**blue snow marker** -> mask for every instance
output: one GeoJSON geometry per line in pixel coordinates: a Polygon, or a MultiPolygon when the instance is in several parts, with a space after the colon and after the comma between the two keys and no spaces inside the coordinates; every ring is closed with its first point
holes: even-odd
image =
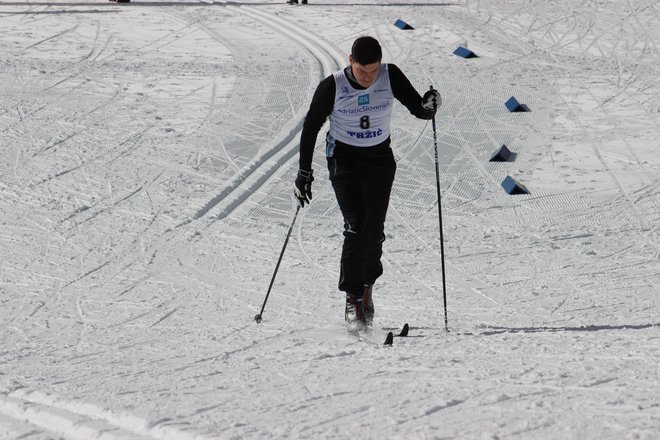
{"type": "Polygon", "coordinates": [[[507,146],[503,144],[492,156],[489,161],[492,162],[507,162],[515,160],[516,154],[510,151],[507,146]]]}
{"type": "Polygon", "coordinates": [[[478,56],[472,51],[466,48],[461,46],[456,49],[453,53],[454,54],[460,57],[465,58],[474,58],[478,56]]]}
{"type": "Polygon", "coordinates": [[[501,184],[504,189],[507,193],[511,195],[524,194],[529,194],[527,188],[517,181],[510,176],[507,176],[501,184]]]}
{"type": "Polygon", "coordinates": [[[397,21],[393,24],[397,27],[403,30],[412,30],[415,28],[413,27],[402,20],[401,19],[397,19],[397,21]]]}
{"type": "Polygon", "coordinates": [[[512,96],[505,104],[506,108],[511,112],[527,112],[531,110],[524,104],[521,104],[516,98],[512,96]]]}

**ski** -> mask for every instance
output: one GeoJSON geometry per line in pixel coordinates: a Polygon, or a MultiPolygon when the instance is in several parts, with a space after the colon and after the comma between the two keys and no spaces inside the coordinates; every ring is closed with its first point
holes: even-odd
{"type": "MultiPolygon", "coordinates": [[[[364,328],[359,330],[355,329],[356,330],[349,329],[348,332],[351,335],[355,336],[358,340],[374,344],[379,345],[378,339],[379,337],[378,332],[374,332],[373,328],[364,328]]],[[[388,346],[392,346],[395,337],[407,337],[409,332],[409,326],[406,322],[401,328],[399,332],[395,334],[394,332],[387,328],[382,329],[387,332],[385,339],[382,345],[388,346]]]]}
{"type": "MultiPolygon", "coordinates": [[[[385,345],[392,346],[394,340],[395,334],[391,331],[390,330],[387,334],[384,344],[385,345]]],[[[400,337],[407,337],[409,332],[409,324],[405,323],[402,328],[400,332],[395,336],[400,337]]]]}

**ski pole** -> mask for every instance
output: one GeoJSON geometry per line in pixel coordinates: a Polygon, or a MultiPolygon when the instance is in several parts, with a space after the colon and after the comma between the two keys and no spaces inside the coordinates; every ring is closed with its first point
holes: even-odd
{"type": "MultiPolygon", "coordinates": [[[[432,123],[434,147],[435,162],[436,182],[438,206],[440,242],[441,256],[442,283],[443,293],[445,330],[449,331],[448,327],[447,306],[446,282],[445,269],[444,243],[442,217],[441,198],[440,182],[439,163],[438,154],[437,137],[436,120],[434,115],[432,119],[432,123]]],[[[434,90],[433,86],[431,85],[429,90],[434,90]]],[[[436,107],[436,103],[434,101],[434,108],[436,107]]]]}
{"type": "Polygon", "coordinates": [[[259,314],[255,315],[254,319],[259,325],[262,321],[262,316],[274,282],[277,273],[285,251],[287,245],[301,206],[300,204],[297,204],[297,207],[287,234],[273,274],[260,312],[259,314]]]}

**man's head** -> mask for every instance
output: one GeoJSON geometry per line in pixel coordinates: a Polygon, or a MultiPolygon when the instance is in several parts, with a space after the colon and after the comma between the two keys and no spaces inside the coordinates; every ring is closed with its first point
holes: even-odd
{"type": "Polygon", "coordinates": [[[367,88],[371,85],[376,78],[380,69],[382,54],[382,50],[377,40],[369,36],[363,36],[356,39],[353,44],[349,58],[353,74],[360,85],[367,88]]]}
{"type": "Polygon", "coordinates": [[[382,58],[382,50],[380,45],[375,38],[368,36],[361,36],[354,41],[351,51],[351,58],[356,62],[363,65],[372,64],[377,62],[380,63],[382,58]]]}

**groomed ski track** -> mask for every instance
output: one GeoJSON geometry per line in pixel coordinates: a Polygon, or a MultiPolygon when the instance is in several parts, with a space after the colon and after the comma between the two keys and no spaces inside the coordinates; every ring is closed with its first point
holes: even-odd
{"type": "MultiPolygon", "coordinates": [[[[196,220],[204,216],[211,211],[214,218],[221,219],[229,215],[231,211],[246,201],[249,197],[260,193],[260,188],[297,154],[301,129],[304,116],[308,108],[303,106],[296,111],[291,123],[284,126],[280,132],[275,134],[272,141],[263,146],[264,153],[254,159],[242,167],[238,174],[228,182],[224,190],[208,202],[194,214],[192,220],[196,220]]],[[[240,14],[247,16],[280,33],[286,38],[297,43],[309,52],[316,60],[320,66],[320,73],[316,79],[310,75],[312,85],[331,74],[344,64],[346,56],[342,55],[338,50],[318,36],[299,27],[293,22],[246,5],[236,6],[229,4],[227,8],[240,14]]],[[[314,90],[310,86],[306,101],[311,101],[311,97],[314,90]]],[[[277,177],[282,178],[281,174],[277,177]]]]}

